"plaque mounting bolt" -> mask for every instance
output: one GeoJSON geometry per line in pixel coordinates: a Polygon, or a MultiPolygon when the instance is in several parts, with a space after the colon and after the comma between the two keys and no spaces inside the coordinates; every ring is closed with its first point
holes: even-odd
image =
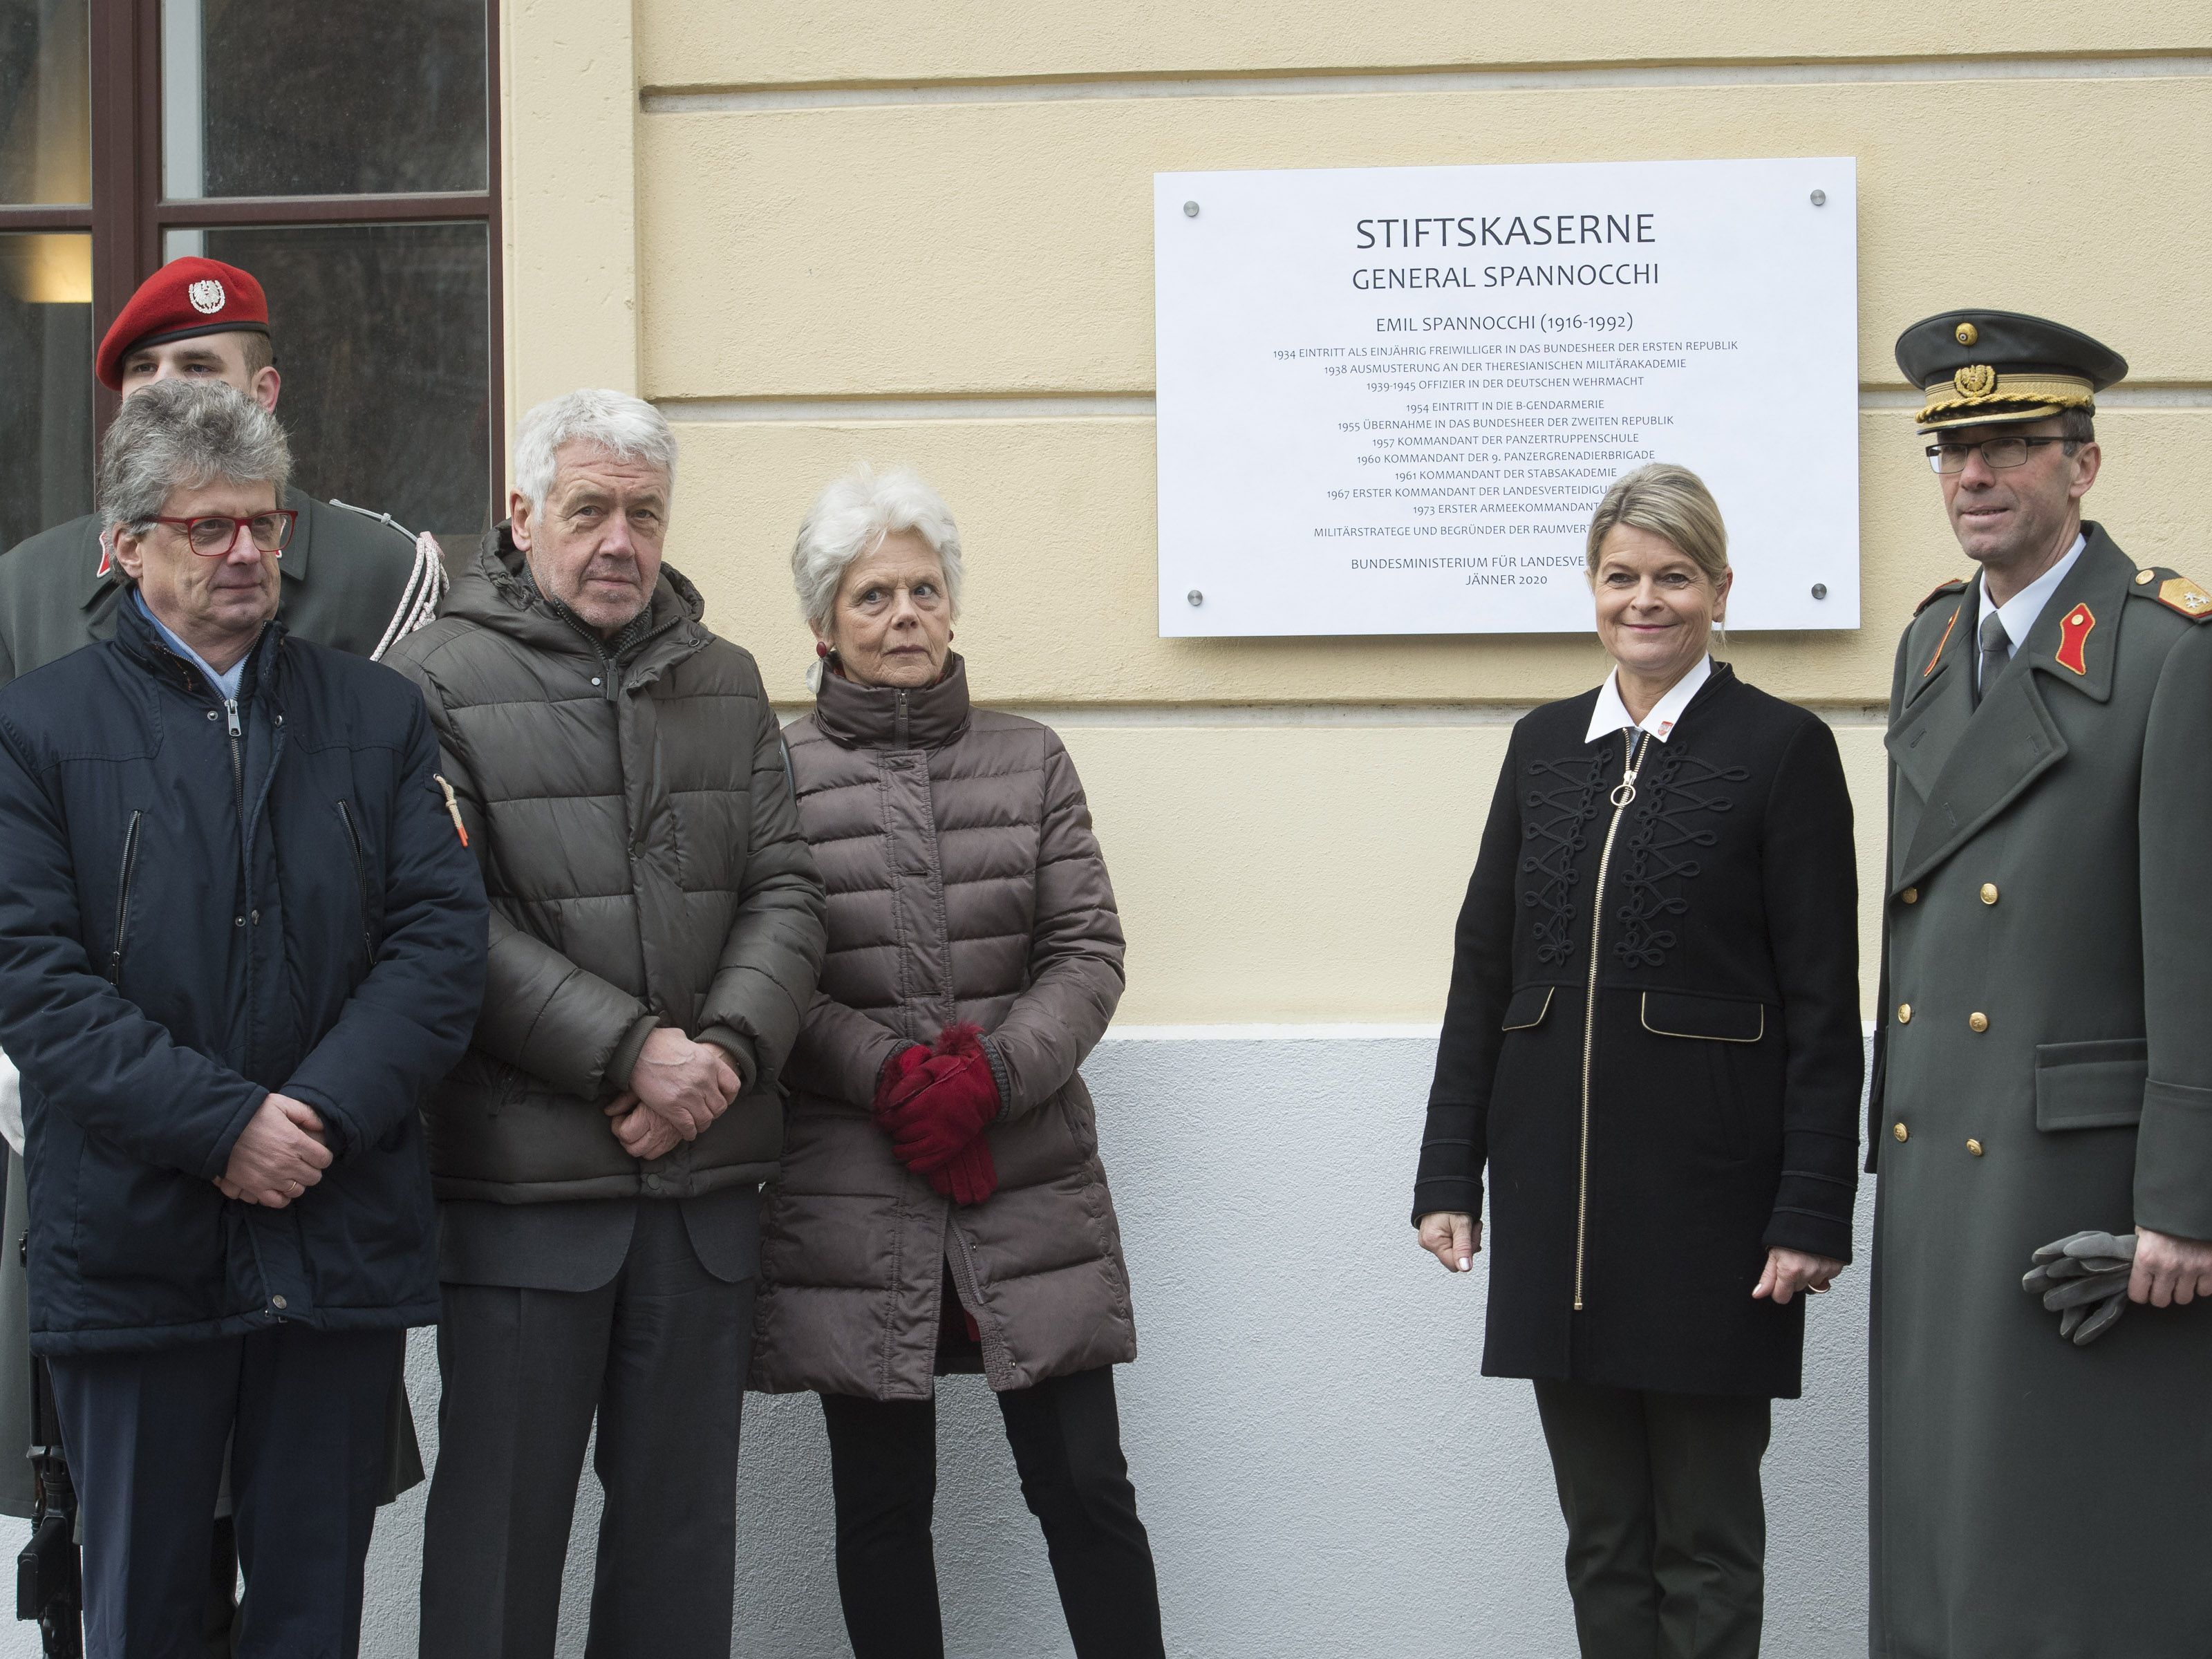
{"type": "Polygon", "coordinates": [[[1204,595],[1200,590],[1194,588],[1187,593],[1188,603],[1194,607],[1200,606],[1204,602],[1204,595]]]}
{"type": "Polygon", "coordinates": [[[1194,218],[1199,216],[1200,209],[1198,203],[1194,200],[1188,200],[1183,204],[1182,211],[1186,216],[1194,218]]]}
{"type": "Polygon", "coordinates": [[[1828,590],[1825,583],[1814,583],[1811,589],[1812,597],[1816,600],[1824,600],[1827,596],[1828,590]]]}
{"type": "Polygon", "coordinates": [[[1811,204],[1817,207],[1825,205],[1826,199],[1825,190],[1814,189],[1810,195],[1811,204]]]}

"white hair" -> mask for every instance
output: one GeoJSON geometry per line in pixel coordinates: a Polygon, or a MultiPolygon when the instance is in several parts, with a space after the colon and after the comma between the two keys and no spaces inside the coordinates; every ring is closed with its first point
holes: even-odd
{"type": "Polygon", "coordinates": [[[937,492],[915,472],[902,468],[879,471],[863,462],[820,492],[802,522],[791,561],[802,614],[811,628],[825,630],[845,572],[855,559],[873,550],[889,534],[909,531],[920,535],[937,556],[943,568],[946,599],[955,617],[959,610],[963,578],[959,533],[950,510],[937,492]]]}
{"type": "Polygon", "coordinates": [[[544,401],[529,410],[517,426],[513,458],[514,488],[540,514],[557,477],[559,449],[573,442],[583,442],[604,451],[617,460],[649,465],[664,473],[672,495],[677,460],[677,441],[665,416],[649,403],[617,391],[585,388],[544,401]]]}

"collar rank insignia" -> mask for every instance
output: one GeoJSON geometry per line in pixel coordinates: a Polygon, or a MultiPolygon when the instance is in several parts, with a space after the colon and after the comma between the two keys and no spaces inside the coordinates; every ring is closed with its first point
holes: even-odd
{"type": "Polygon", "coordinates": [[[2096,625],[2096,619],[2086,604],[2079,604],[2061,620],[2062,641],[2055,659],[2063,666],[2079,676],[2086,677],[2087,671],[2084,653],[2087,638],[2096,625]]]}
{"type": "Polygon", "coordinates": [[[103,530],[99,538],[100,557],[95,574],[95,580],[106,579],[114,569],[114,559],[108,531],[103,530]]]}
{"type": "Polygon", "coordinates": [[[2201,618],[2212,612],[2212,594],[2185,577],[2176,576],[2163,582],[2156,592],[2158,599],[2171,608],[2193,619],[2201,618]]]}

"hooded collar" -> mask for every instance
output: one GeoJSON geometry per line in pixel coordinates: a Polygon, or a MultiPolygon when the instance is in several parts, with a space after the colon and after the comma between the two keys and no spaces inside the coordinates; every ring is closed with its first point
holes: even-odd
{"type": "Polygon", "coordinates": [[[664,562],[647,609],[613,641],[603,641],[571,612],[543,593],[530,574],[523,554],[512,540],[510,523],[503,522],[484,535],[471,563],[456,581],[441,614],[466,619],[548,654],[610,662],[626,658],[637,675],[651,676],[708,644],[714,636],[702,621],[705,604],[694,585],[664,562]]]}
{"type": "Polygon", "coordinates": [[[948,656],[945,672],[933,686],[913,689],[861,685],[836,674],[825,674],[817,694],[816,721],[829,738],[846,748],[912,749],[933,750],[949,745],[965,732],[972,713],[963,658],[955,652],[948,656]]]}

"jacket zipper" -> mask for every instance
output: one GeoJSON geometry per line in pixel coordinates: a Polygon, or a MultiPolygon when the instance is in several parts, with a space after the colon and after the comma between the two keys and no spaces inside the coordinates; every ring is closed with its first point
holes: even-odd
{"type": "Polygon", "coordinates": [[[240,745],[242,729],[238,704],[234,698],[226,698],[223,703],[227,719],[231,757],[241,828],[246,814],[240,745]]]}
{"type": "Polygon", "coordinates": [[[903,750],[909,747],[909,736],[908,693],[903,689],[896,691],[895,713],[895,749],[903,750]]]}
{"type": "Polygon", "coordinates": [[[134,874],[143,811],[133,810],[126,832],[117,907],[114,941],[107,977],[111,985],[118,985],[123,963],[128,919],[128,902],[134,874]]]}
{"type": "Polygon", "coordinates": [[[1624,737],[1624,771],[1622,780],[1608,795],[1614,810],[1603,845],[1593,894],[1590,951],[1587,979],[1582,1074],[1577,1232],[1573,1310],[1583,1310],[1589,1189],[1588,1185],[1595,1002],[1597,994],[1604,895],[1611,854],[1622,818],[1636,796],[1635,784],[1642,755],[1649,747],[1648,735],[1639,732],[1624,737]]]}
{"type": "Polygon", "coordinates": [[[361,912],[361,936],[368,964],[374,967],[376,956],[368,923],[369,904],[365,859],[360,837],[346,803],[342,799],[336,803],[337,811],[345,830],[353,861],[361,912]]]}

